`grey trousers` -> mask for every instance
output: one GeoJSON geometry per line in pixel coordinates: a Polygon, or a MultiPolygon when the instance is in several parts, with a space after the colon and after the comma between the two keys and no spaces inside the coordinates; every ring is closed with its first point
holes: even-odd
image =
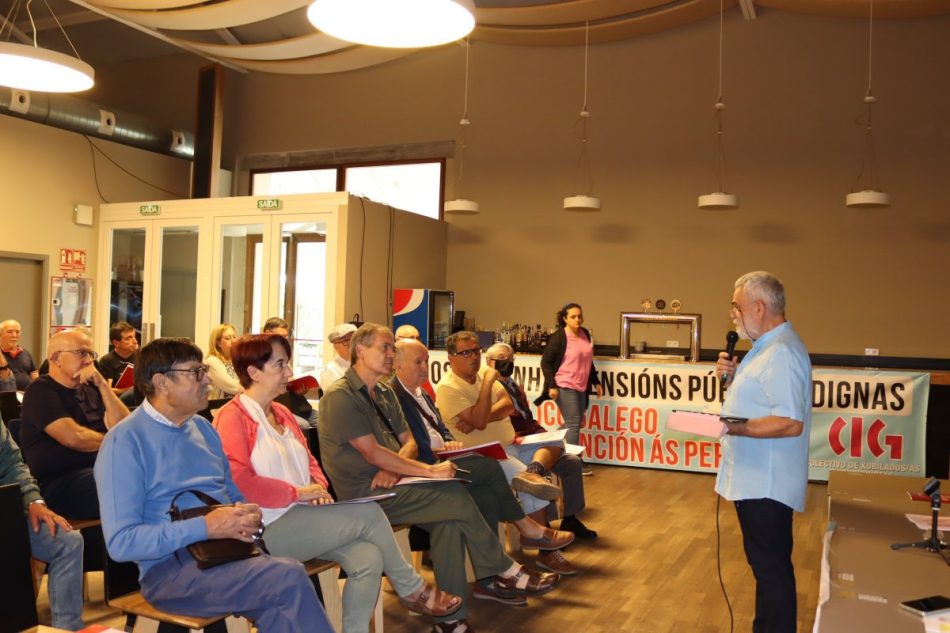
{"type": "Polygon", "coordinates": [[[459,467],[470,471],[471,475],[460,474],[459,477],[472,479],[466,488],[489,527],[496,530],[499,522],[515,521],[525,517],[525,513],[513,492],[502,469],[497,460],[479,455],[472,455],[455,460],[459,467]]]}
{"type": "MultiPolygon", "coordinates": [[[[467,548],[477,578],[493,576],[509,569],[515,562],[504,552],[495,530],[488,526],[463,483],[443,482],[395,487],[396,497],[383,500],[380,504],[392,524],[416,524],[430,533],[431,554],[435,576],[439,588],[465,598],[467,591],[465,567],[465,553],[467,548]]],[[[436,618],[436,622],[467,618],[467,599],[460,610],[448,617],[436,618]]]]}
{"type": "Polygon", "coordinates": [[[420,589],[424,582],[401,554],[386,516],[377,503],[372,503],[317,506],[296,505],[266,528],[265,540],[272,555],[304,561],[319,558],[338,562],[347,575],[343,593],[343,633],[367,633],[380,587],[381,572],[386,573],[398,595],[405,597],[420,589]]]}

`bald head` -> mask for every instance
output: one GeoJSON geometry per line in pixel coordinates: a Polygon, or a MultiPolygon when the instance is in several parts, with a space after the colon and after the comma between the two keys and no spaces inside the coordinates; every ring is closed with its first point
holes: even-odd
{"type": "Polygon", "coordinates": [[[408,388],[413,390],[419,388],[425,381],[428,376],[428,349],[420,342],[410,338],[399,339],[395,344],[396,353],[394,363],[395,372],[400,381],[408,388]]]}
{"type": "Polygon", "coordinates": [[[52,378],[64,386],[75,387],[79,384],[79,372],[85,367],[94,363],[96,355],[93,349],[92,339],[84,332],[78,329],[74,329],[57,333],[50,338],[48,345],[49,373],[52,378]]]}
{"type": "Polygon", "coordinates": [[[420,334],[418,330],[415,326],[408,324],[404,324],[397,328],[394,335],[396,340],[420,340],[420,334]]]}
{"type": "Polygon", "coordinates": [[[55,333],[50,339],[48,345],[48,354],[51,358],[54,354],[67,350],[80,349],[87,347],[91,348],[92,344],[91,339],[85,333],[80,330],[69,330],[55,333]]]}

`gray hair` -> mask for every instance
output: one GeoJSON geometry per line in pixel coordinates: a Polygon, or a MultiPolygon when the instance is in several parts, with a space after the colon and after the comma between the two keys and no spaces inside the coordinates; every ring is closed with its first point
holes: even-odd
{"type": "Polygon", "coordinates": [[[785,290],[783,284],[776,276],[764,271],[755,271],[744,274],[735,281],[735,289],[742,288],[753,300],[763,300],[770,313],[778,315],[785,315],[785,290]]]}
{"type": "Polygon", "coordinates": [[[455,354],[459,343],[467,341],[478,343],[478,337],[474,332],[468,331],[460,331],[450,335],[446,340],[446,349],[448,354],[455,354]]]}
{"type": "Polygon", "coordinates": [[[350,344],[351,364],[357,363],[357,350],[358,346],[371,347],[374,342],[377,335],[382,332],[387,333],[392,336],[391,330],[386,326],[374,323],[366,322],[353,333],[350,344]]]}
{"type": "Polygon", "coordinates": [[[500,352],[507,352],[508,354],[513,356],[514,352],[513,348],[509,345],[502,342],[492,344],[485,353],[487,358],[491,360],[497,360],[496,356],[500,352]]]}

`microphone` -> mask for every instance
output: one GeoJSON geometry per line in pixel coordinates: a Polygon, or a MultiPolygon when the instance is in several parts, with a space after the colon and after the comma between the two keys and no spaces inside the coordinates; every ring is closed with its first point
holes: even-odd
{"type": "MultiPolygon", "coordinates": [[[[727,344],[726,347],[726,352],[728,360],[732,359],[734,355],[736,345],[739,339],[739,335],[734,331],[728,331],[726,337],[727,344]]],[[[732,378],[732,374],[728,373],[723,376],[721,384],[721,390],[720,399],[723,399],[726,387],[732,378]]]]}
{"type": "Polygon", "coordinates": [[[734,331],[728,331],[726,337],[727,345],[725,350],[727,354],[729,360],[731,360],[734,355],[735,348],[737,343],[739,339],[739,335],[734,331]]]}

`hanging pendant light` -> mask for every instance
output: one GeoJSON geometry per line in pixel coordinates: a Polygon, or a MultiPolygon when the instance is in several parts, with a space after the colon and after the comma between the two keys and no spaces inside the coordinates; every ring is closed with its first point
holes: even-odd
{"type": "Polygon", "coordinates": [[[739,200],[737,195],[727,192],[726,179],[726,168],[723,135],[723,116],[725,105],[722,95],[723,77],[722,63],[723,57],[724,7],[723,0],[720,0],[719,51],[719,57],[718,74],[719,80],[717,101],[714,105],[714,114],[716,125],[716,176],[718,188],[716,192],[698,196],[697,203],[699,208],[710,210],[724,210],[737,209],[739,205],[739,200]]]}
{"type": "MultiPolygon", "coordinates": [[[[468,129],[471,123],[468,114],[469,74],[469,69],[471,42],[466,39],[465,74],[463,105],[463,113],[459,123],[460,128],[458,146],[459,150],[456,162],[457,169],[455,182],[456,194],[460,193],[464,172],[464,157],[467,146],[466,138],[468,129]]],[[[479,214],[479,203],[460,197],[454,200],[444,202],[443,208],[446,213],[459,214],[479,214]]]]}
{"type": "Polygon", "coordinates": [[[873,140],[873,107],[876,102],[872,89],[873,15],[873,0],[869,0],[868,59],[868,86],[863,101],[866,107],[866,118],[864,143],[861,166],[857,177],[851,188],[851,192],[846,196],[846,206],[856,208],[884,208],[890,206],[890,195],[876,187],[877,179],[876,157],[873,140]]]}
{"type": "Polygon", "coordinates": [[[587,124],[591,114],[588,107],[587,94],[588,88],[589,50],[589,20],[585,26],[583,103],[575,127],[580,126],[581,154],[581,159],[584,183],[587,191],[583,194],[565,197],[563,201],[563,209],[570,211],[578,211],[582,212],[597,211],[601,210],[601,200],[591,195],[593,188],[591,171],[587,124]]]}
{"type": "Polygon", "coordinates": [[[417,48],[441,45],[464,38],[473,30],[475,25],[473,0],[315,0],[307,10],[308,19],[319,30],[338,39],[371,46],[395,48],[417,48]]]}
{"type": "MultiPolygon", "coordinates": [[[[37,43],[36,29],[34,28],[32,45],[12,42],[0,42],[0,85],[19,90],[62,93],[83,91],[92,87],[94,83],[94,69],[88,64],[78,59],[78,53],[56,17],[51,11],[52,16],[72,49],[76,57],[39,47],[37,43]]],[[[11,8],[6,19],[11,35],[14,29],[13,22],[21,4],[18,0],[11,8]]],[[[31,10],[31,0],[27,0],[25,7],[31,23],[34,22],[31,10]]],[[[4,31],[0,27],[0,37],[4,31]]]]}

